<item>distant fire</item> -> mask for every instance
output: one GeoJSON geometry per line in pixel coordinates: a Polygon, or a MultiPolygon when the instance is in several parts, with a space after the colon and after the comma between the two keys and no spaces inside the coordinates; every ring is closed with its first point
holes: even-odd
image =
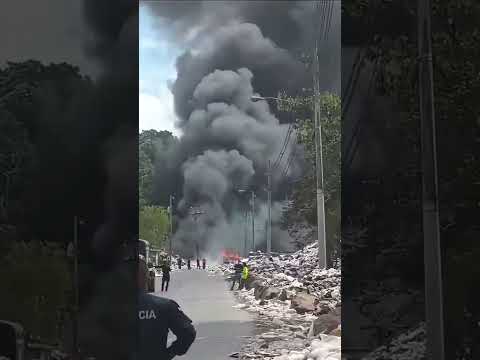
{"type": "Polygon", "coordinates": [[[222,251],[222,257],[225,263],[226,262],[236,262],[240,260],[241,258],[240,253],[239,255],[238,251],[227,249],[222,251]]]}

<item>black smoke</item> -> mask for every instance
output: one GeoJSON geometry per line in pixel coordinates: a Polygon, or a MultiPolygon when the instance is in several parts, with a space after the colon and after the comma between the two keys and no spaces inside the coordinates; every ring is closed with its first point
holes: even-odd
{"type": "MultiPolygon", "coordinates": [[[[214,251],[220,246],[230,245],[237,246],[240,241],[231,233],[243,234],[242,229],[242,213],[245,203],[234,190],[247,186],[255,189],[258,195],[256,214],[258,224],[264,225],[266,214],[265,174],[269,159],[273,164],[285,146],[283,162],[273,174],[274,208],[279,209],[286,179],[300,175],[301,159],[296,160],[286,177],[281,174],[289,155],[296,147],[293,140],[284,146],[284,141],[292,118],[276,111],[263,101],[253,102],[252,95],[277,96],[279,91],[284,90],[293,95],[300,94],[303,88],[311,88],[311,73],[300,60],[301,51],[310,52],[314,35],[313,26],[319,20],[312,17],[314,2],[269,2],[265,1],[247,2],[175,2],[167,1],[157,3],[149,2],[144,4],[157,18],[159,26],[164,26],[162,33],[169,32],[171,41],[176,41],[187,50],[176,60],[177,78],[171,85],[179,127],[184,134],[171,153],[168,170],[157,168],[157,173],[163,173],[154,186],[165,186],[173,180],[184,188],[177,188],[177,198],[181,199],[178,209],[183,218],[180,222],[175,241],[179,249],[191,255],[197,242],[204,251],[214,251]],[[253,172],[244,168],[244,176],[232,176],[228,169],[235,163],[234,159],[251,163],[253,172]],[[204,213],[194,219],[188,215],[190,206],[199,206],[204,213]],[[224,162],[229,157],[231,162],[224,162]]],[[[328,90],[338,92],[340,79],[339,3],[335,2],[331,34],[321,53],[322,72],[326,81],[322,82],[328,90]]],[[[274,235],[282,244],[288,241],[274,228],[274,235]]],[[[295,149],[300,154],[302,149],[295,149]]]]}

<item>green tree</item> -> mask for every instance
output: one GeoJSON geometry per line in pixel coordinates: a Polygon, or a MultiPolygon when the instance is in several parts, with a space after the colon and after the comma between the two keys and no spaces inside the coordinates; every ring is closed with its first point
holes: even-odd
{"type": "Polygon", "coordinates": [[[2,266],[0,272],[0,281],[2,285],[2,295],[0,299],[0,319],[12,321],[21,323],[29,333],[39,336],[44,340],[54,342],[58,341],[56,327],[57,321],[57,310],[67,307],[67,291],[71,291],[71,283],[69,270],[64,251],[60,247],[53,248],[34,241],[29,243],[15,242],[8,253],[1,255],[2,266]]]}
{"type": "MultiPolygon", "coordinates": [[[[341,101],[339,96],[331,93],[326,92],[320,95],[322,134],[322,143],[324,174],[324,185],[327,239],[330,256],[335,256],[339,248],[340,230],[340,190],[341,130],[341,101]]],[[[316,204],[315,144],[314,131],[314,121],[309,117],[296,120],[297,142],[303,146],[306,161],[305,172],[302,178],[293,191],[291,201],[286,209],[284,218],[285,226],[300,245],[305,243],[312,238],[317,223],[316,204]]],[[[289,97],[281,93],[279,97],[286,101],[279,102],[279,110],[295,112],[297,114],[308,114],[313,106],[314,97],[310,95],[295,97],[289,97]]]]}
{"type": "Polygon", "coordinates": [[[139,136],[139,198],[140,206],[151,205],[159,205],[168,202],[168,198],[171,190],[164,186],[154,185],[165,176],[166,161],[170,155],[169,149],[176,143],[177,139],[170,131],[159,131],[151,129],[142,131],[139,136]]]}
{"type": "Polygon", "coordinates": [[[139,220],[139,228],[140,238],[148,241],[154,246],[160,248],[164,247],[164,238],[165,234],[168,234],[169,228],[169,220],[168,213],[167,209],[161,207],[153,206],[144,206],[140,209],[139,220]]]}

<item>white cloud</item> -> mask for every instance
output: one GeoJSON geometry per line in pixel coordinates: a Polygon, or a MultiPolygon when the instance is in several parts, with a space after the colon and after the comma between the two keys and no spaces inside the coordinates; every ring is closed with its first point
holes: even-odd
{"type": "Polygon", "coordinates": [[[139,97],[139,125],[140,131],[152,129],[161,130],[167,130],[178,136],[182,133],[173,126],[176,121],[176,117],[173,104],[173,96],[165,86],[160,89],[160,94],[156,96],[149,93],[140,92],[139,97]]]}
{"type": "Polygon", "coordinates": [[[168,37],[164,34],[168,31],[168,28],[159,26],[159,24],[155,24],[146,7],[141,6],[140,11],[140,17],[139,38],[140,42],[139,57],[139,131],[151,129],[171,131],[175,135],[180,136],[181,132],[174,127],[176,120],[176,116],[174,111],[173,96],[168,88],[167,83],[168,79],[176,78],[175,60],[181,51],[174,43],[168,41],[168,37]]]}

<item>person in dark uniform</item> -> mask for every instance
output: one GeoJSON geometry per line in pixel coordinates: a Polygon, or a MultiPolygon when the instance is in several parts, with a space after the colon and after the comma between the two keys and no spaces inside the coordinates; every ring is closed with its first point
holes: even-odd
{"type": "Polygon", "coordinates": [[[200,261],[198,257],[197,260],[197,269],[200,269],[200,261]]]}
{"type": "Polygon", "coordinates": [[[187,259],[187,267],[190,271],[191,267],[191,259],[189,259],[191,258],[187,259]]]}
{"type": "Polygon", "coordinates": [[[182,265],[182,259],[179,257],[177,260],[178,268],[181,269],[182,265]]]}
{"type": "Polygon", "coordinates": [[[164,263],[162,267],[162,284],[161,291],[168,291],[168,289],[170,278],[170,273],[171,269],[168,261],[164,263]]]}
{"type": "Polygon", "coordinates": [[[238,260],[237,264],[234,265],[234,273],[232,278],[232,282],[231,289],[229,290],[234,290],[235,283],[238,283],[238,288],[240,288],[243,266],[240,262],[240,260],[238,260]]]}
{"type": "Polygon", "coordinates": [[[135,360],[142,360],[161,359],[170,360],[174,358],[185,354],[193,343],[196,337],[196,331],[191,320],[180,310],[179,306],[175,301],[146,293],[145,282],[145,278],[147,270],[144,262],[140,259],[138,273],[139,292],[138,311],[139,335],[137,352],[134,356],[135,360]],[[167,348],[167,338],[171,330],[177,339],[167,348]]]}
{"type": "Polygon", "coordinates": [[[206,267],[206,260],[204,257],[202,260],[202,267],[205,271],[206,267]]]}

